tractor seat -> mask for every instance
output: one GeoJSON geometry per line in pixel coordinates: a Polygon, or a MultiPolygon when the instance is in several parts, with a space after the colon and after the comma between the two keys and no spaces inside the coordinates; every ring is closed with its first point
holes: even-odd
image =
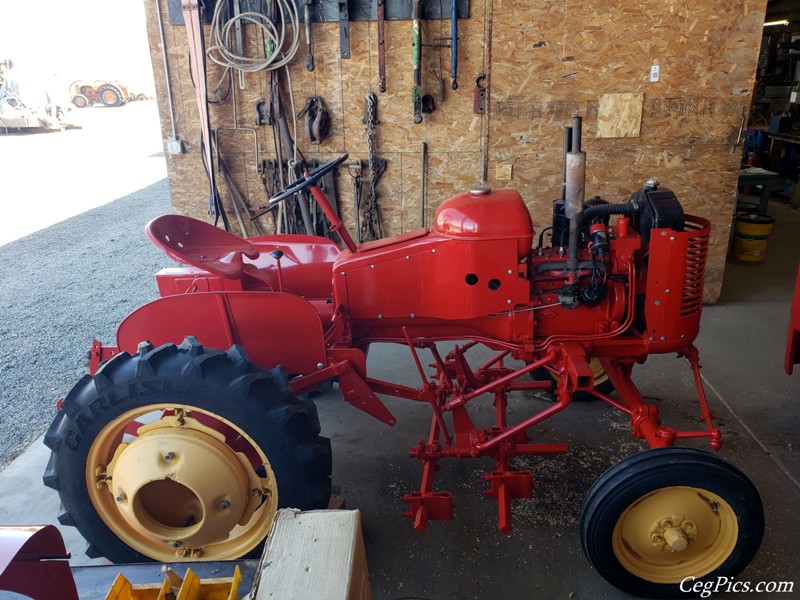
{"type": "Polygon", "coordinates": [[[229,279],[240,279],[244,271],[251,275],[252,266],[244,263],[243,258],[256,259],[261,254],[254,244],[205,222],[181,215],[163,215],[152,220],[145,226],[145,233],[154,245],[160,248],[171,258],[177,262],[194,266],[229,279]]]}

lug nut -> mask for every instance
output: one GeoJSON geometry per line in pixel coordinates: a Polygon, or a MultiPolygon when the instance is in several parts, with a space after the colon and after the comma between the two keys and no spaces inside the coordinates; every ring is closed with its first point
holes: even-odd
{"type": "Polygon", "coordinates": [[[181,542],[176,540],[172,542],[172,547],[175,549],[180,548],[182,544],[181,543],[181,542]]]}
{"type": "Polygon", "coordinates": [[[124,502],[127,498],[126,494],[122,491],[121,491],[117,493],[116,500],[119,504],[120,503],[124,502]]]}
{"type": "Polygon", "coordinates": [[[171,451],[169,452],[168,452],[163,456],[163,460],[167,462],[170,462],[175,458],[175,454],[171,451]]]}
{"type": "Polygon", "coordinates": [[[222,500],[219,504],[219,509],[221,510],[225,510],[229,509],[230,505],[229,501],[225,500],[222,500]]]}

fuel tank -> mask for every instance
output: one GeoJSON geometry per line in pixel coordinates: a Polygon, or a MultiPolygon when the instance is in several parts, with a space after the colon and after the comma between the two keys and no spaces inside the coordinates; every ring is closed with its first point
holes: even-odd
{"type": "Polygon", "coordinates": [[[355,335],[392,337],[388,330],[412,323],[417,327],[425,326],[431,334],[456,325],[459,331],[505,338],[510,337],[509,324],[516,319],[515,307],[528,305],[527,257],[530,252],[534,233],[531,218],[521,197],[517,191],[479,189],[447,199],[439,206],[432,231],[422,230],[363,245],[354,252],[342,251],[334,266],[334,293],[336,304],[346,305],[355,335]],[[492,320],[492,326],[476,322],[484,319],[492,320]]]}
{"type": "Polygon", "coordinates": [[[517,239],[517,258],[523,260],[531,250],[534,231],[530,214],[518,191],[510,189],[504,189],[492,191],[487,188],[477,188],[468,192],[451,197],[440,205],[435,218],[434,231],[443,237],[467,240],[502,240],[517,239]]]}

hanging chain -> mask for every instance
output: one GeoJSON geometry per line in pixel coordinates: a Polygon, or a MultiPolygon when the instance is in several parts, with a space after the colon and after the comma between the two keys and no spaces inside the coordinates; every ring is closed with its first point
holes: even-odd
{"type": "Polygon", "coordinates": [[[368,197],[359,234],[359,242],[379,239],[383,237],[376,193],[376,185],[380,175],[379,164],[375,148],[375,126],[377,122],[377,96],[373,93],[367,93],[366,100],[364,123],[367,137],[369,178],[368,197]]]}

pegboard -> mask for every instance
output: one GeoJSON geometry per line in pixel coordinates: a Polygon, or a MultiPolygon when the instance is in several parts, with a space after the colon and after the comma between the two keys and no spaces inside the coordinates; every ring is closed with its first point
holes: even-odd
{"type": "MultiPolygon", "coordinates": [[[[313,0],[311,7],[311,20],[318,22],[339,22],[339,0],[313,0]]],[[[377,21],[377,0],[347,0],[350,21],[377,21]]],[[[422,20],[438,19],[451,19],[452,0],[421,0],[422,20]]],[[[385,0],[385,20],[411,20],[413,16],[413,0],[385,0]]],[[[240,12],[255,12],[266,14],[269,0],[240,0],[240,12]]],[[[181,0],[168,0],[169,22],[175,25],[184,25],[181,0]]],[[[217,0],[197,0],[203,8],[203,23],[210,23],[217,0]]],[[[470,15],[470,0],[455,0],[457,4],[458,19],[467,19],[470,15]]],[[[304,16],[303,0],[294,0],[302,23],[304,16]]],[[[232,0],[219,0],[229,2],[230,7],[234,6],[232,0]]],[[[231,16],[233,11],[229,8],[231,16]]]]}

